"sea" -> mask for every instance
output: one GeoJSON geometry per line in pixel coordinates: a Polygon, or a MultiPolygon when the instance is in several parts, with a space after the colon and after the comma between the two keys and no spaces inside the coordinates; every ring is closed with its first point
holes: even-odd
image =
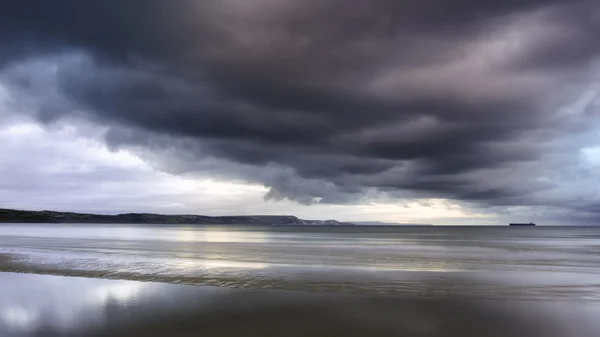
{"type": "Polygon", "coordinates": [[[600,227],[380,226],[304,226],[178,225],[2,224],[0,228],[0,336],[344,336],[531,336],[583,337],[600,335],[600,227]]]}

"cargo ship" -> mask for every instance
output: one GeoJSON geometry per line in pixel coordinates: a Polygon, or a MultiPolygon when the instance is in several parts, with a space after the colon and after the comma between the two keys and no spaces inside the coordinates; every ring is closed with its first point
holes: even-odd
{"type": "Polygon", "coordinates": [[[509,226],[536,226],[536,224],[531,222],[529,223],[510,223],[509,226]]]}

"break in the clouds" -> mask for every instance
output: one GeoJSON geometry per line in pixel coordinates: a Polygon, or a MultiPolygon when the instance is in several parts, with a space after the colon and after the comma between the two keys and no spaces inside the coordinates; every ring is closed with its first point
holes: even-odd
{"type": "Polygon", "coordinates": [[[600,4],[595,0],[419,0],[302,0],[144,1],[10,0],[0,3],[0,80],[12,102],[10,111],[28,114],[47,126],[66,121],[84,121],[103,130],[99,137],[109,149],[131,151],[155,168],[182,178],[200,175],[266,186],[266,200],[292,200],[304,205],[366,204],[369,198],[392,200],[441,199],[468,205],[483,213],[543,215],[580,222],[599,221],[600,115],[598,94],[600,79],[600,4]]]}

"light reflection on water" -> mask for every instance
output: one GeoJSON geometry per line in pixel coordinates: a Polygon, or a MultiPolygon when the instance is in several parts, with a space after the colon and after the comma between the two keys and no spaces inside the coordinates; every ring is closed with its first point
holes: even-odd
{"type": "Polygon", "coordinates": [[[219,243],[265,243],[269,241],[269,232],[247,232],[234,230],[230,230],[220,227],[199,227],[187,226],[177,228],[178,237],[177,241],[184,242],[196,242],[219,243]]]}
{"type": "Polygon", "coordinates": [[[415,290],[414,278],[468,278],[461,291],[474,287],[486,292],[485,284],[491,280],[505,282],[500,294],[522,291],[537,296],[573,295],[588,298],[600,298],[600,244],[600,228],[522,228],[356,227],[321,227],[191,226],[70,225],[0,225],[0,270],[118,278],[246,287],[267,287],[285,289],[351,290],[355,291],[390,292],[406,291],[409,284],[415,290]]]}
{"type": "Polygon", "coordinates": [[[0,333],[4,330],[11,331],[33,331],[45,325],[64,328],[71,328],[76,327],[84,321],[90,322],[103,320],[103,310],[110,302],[119,305],[127,305],[137,298],[145,288],[152,287],[150,284],[130,281],[110,281],[99,279],[85,279],[37,276],[22,274],[0,273],[0,279],[2,286],[0,292],[0,333]],[[80,319],[85,315],[85,320],[80,319]]]}
{"type": "Polygon", "coordinates": [[[45,238],[86,239],[99,239],[122,240],[192,242],[212,242],[263,243],[269,241],[269,233],[258,231],[249,232],[220,227],[204,226],[150,226],[146,227],[127,225],[99,225],[89,224],[79,225],[69,224],[54,226],[50,224],[40,225],[21,224],[15,225],[0,224],[0,236],[11,236],[45,238]]]}
{"type": "MultiPolygon", "coordinates": [[[[177,259],[175,264],[185,271],[192,271],[200,269],[221,268],[249,269],[263,269],[268,267],[268,264],[264,263],[240,262],[215,259],[211,260],[211,259],[202,260],[196,259],[177,259]]],[[[209,258],[211,256],[206,256],[209,258]]]]}

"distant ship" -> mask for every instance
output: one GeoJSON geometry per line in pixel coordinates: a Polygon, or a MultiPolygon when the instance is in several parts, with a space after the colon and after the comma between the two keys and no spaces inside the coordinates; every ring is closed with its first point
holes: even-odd
{"type": "Polygon", "coordinates": [[[536,224],[531,222],[529,223],[510,223],[509,226],[536,226],[536,224]]]}

